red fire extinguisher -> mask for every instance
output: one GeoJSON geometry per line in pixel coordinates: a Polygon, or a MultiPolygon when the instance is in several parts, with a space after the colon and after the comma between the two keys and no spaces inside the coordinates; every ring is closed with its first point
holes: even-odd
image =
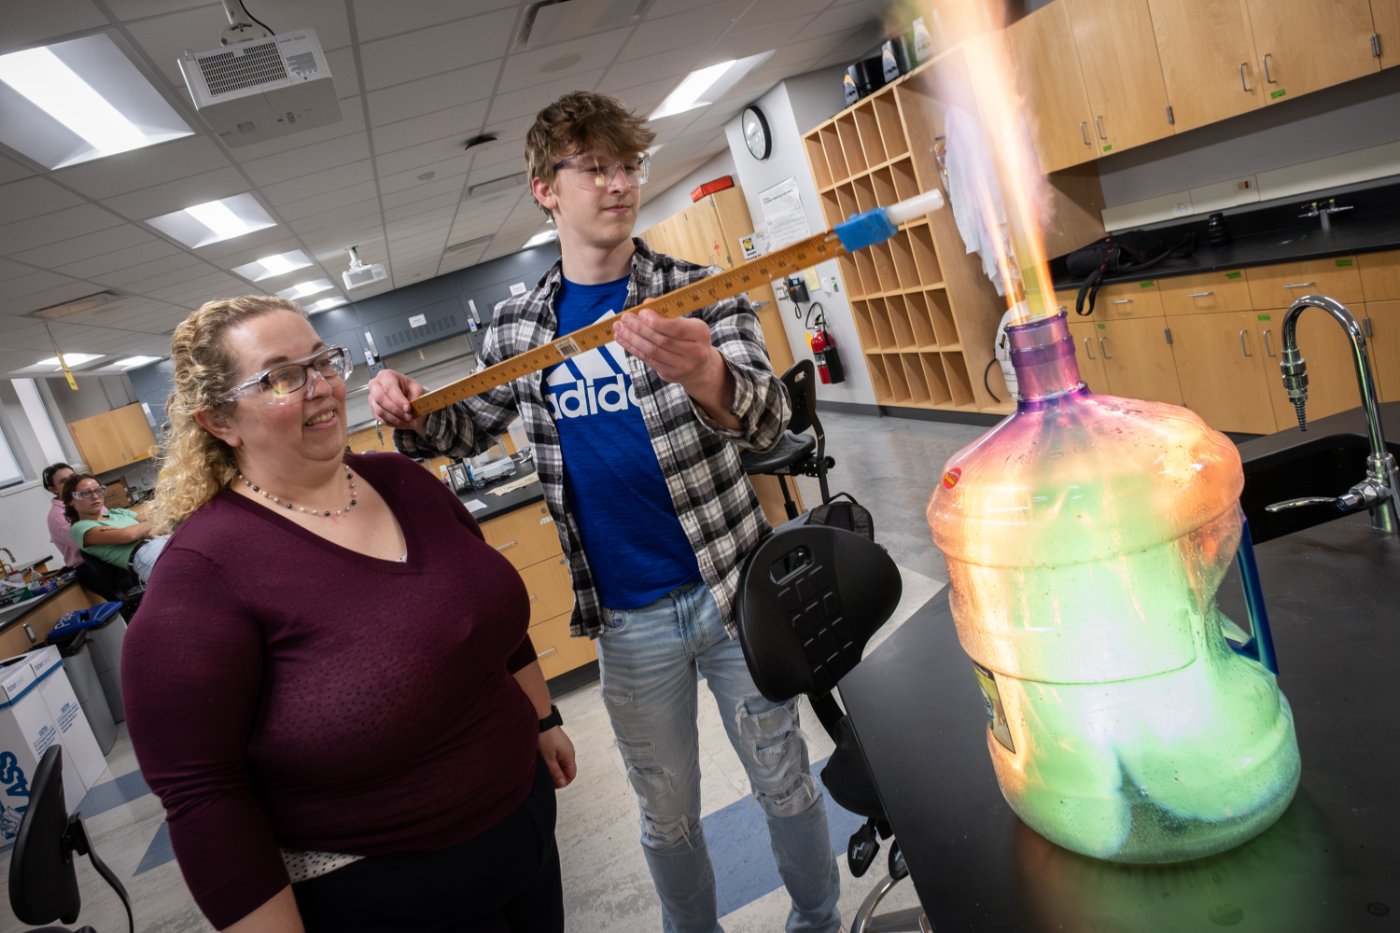
{"type": "Polygon", "coordinates": [[[832,335],[822,327],[811,334],[809,341],[820,379],[824,385],[844,382],[844,370],[832,335]]]}

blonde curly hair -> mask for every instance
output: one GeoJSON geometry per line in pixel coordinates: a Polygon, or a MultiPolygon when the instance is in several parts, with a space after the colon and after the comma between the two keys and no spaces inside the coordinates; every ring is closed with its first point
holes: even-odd
{"type": "Polygon", "coordinates": [[[235,403],[222,398],[233,388],[239,374],[235,356],[225,339],[229,331],[251,319],[277,310],[306,315],[293,301],[278,297],[250,295],[207,302],[187,317],[174,331],[172,339],[173,386],[167,405],[164,452],[149,518],[156,533],[166,533],[207,502],[235,475],[234,451],[199,424],[195,413],[207,409],[215,413],[230,411],[235,403]]]}

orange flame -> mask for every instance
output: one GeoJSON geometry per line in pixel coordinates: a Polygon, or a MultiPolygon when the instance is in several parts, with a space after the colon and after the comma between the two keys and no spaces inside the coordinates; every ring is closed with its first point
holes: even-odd
{"type": "MultiPolygon", "coordinates": [[[[940,96],[950,100],[967,115],[991,164],[972,174],[972,197],[989,231],[1004,231],[1004,235],[991,237],[995,258],[1015,324],[1053,315],[1057,304],[1049,274],[1042,229],[1049,216],[1049,200],[1039,167],[1003,30],[1005,15],[999,0],[936,0],[924,19],[932,21],[932,31],[945,39],[947,49],[935,48],[934,72],[940,96]]],[[[949,147],[959,144],[950,138],[949,147]]]]}

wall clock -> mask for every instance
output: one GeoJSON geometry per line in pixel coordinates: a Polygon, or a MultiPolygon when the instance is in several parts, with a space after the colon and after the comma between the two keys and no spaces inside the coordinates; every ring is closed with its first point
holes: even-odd
{"type": "Polygon", "coordinates": [[[771,154],[772,141],[769,127],[763,112],[757,107],[752,105],[745,108],[742,115],[741,126],[746,146],[751,154],[758,160],[764,160],[771,154]]]}

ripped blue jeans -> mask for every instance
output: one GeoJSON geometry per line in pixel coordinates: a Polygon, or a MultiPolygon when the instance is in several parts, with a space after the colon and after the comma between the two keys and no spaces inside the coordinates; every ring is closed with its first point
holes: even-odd
{"type": "Polygon", "coordinates": [[[822,793],[811,775],[806,745],[798,731],[796,703],[774,704],[760,695],[750,676],[738,641],[729,638],[708,586],[698,583],[685,586],[646,606],[629,610],[608,610],[599,648],[603,698],[641,811],[641,843],[661,904],[665,933],[723,933],[718,923],[714,875],[702,830],[697,715],[697,673],[705,675],[732,744],[743,763],[755,795],[765,813],[777,866],[792,901],[786,930],[837,933],[839,882],[822,793]]]}

